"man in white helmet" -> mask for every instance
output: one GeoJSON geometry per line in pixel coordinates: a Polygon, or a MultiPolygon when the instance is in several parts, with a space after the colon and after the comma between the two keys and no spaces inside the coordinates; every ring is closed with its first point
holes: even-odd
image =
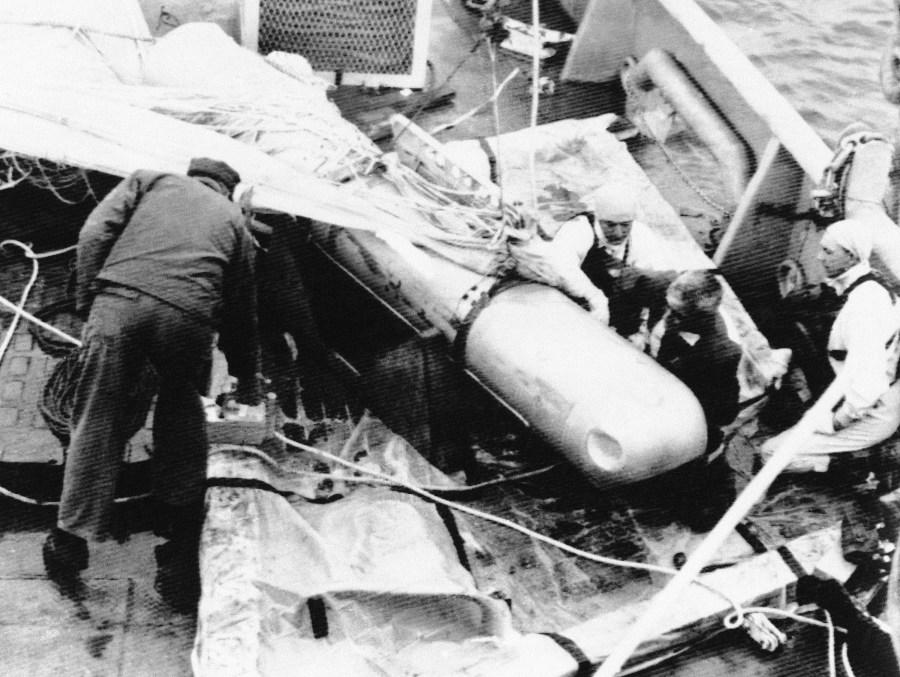
{"type": "Polygon", "coordinates": [[[639,333],[643,324],[652,327],[665,310],[665,291],[677,273],[664,265],[667,248],[665,242],[645,224],[638,219],[640,208],[635,187],[626,183],[610,182],[591,193],[593,212],[586,216],[591,230],[580,235],[581,269],[593,285],[604,293],[609,300],[610,324],[623,336],[632,337],[639,333]]]}
{"type": "Polygon", "coordinates": [[[589,216],[594,234],[592,245],[606,252],[612,259],[624,265],[642,268],[658,268],[664,252],[665,245],[655,233],[639,219],[641,211],[638,199],[638,194],[634,186],[620,182],[611,182],[605,184],[590,194],[592,212],[589,216]]]}
{"type": "MultiPolygon", "coordinates": [[[[841,306],[832,325],[827,344],[828,359],[834,374],[843,374],[846,380],[843,395],[834,409],[831,418],[794,458],[787,471],[800,472],[823,472],[828,469],[832,455],[866,449],[886,439],[894,433],[900,423],[900,384],[897,380],[898,344],[900,340],[900,316],[895,295],[872,270],[869,261],[872,251],[871,231],[862,220],[847,219],[830,224],[821,238],[818,258],[823,266],[827,283],[837,293],[841,306]]],[[[767,441],[762,450],[763,459],[770,457],[788,435],[787,431],[767,441]]]]}
{"type": "Polygon", "coordinates": [[[637,188],[633,184],[617,181],[607,183],[588,196],[593,210],[577,216],[564,224],[549,242],[538,237],[510,248],[516,257],[520,273],[527,277],[557,286],[575,299],[581,301],[592,314],[643,349],[646,341],[646,327],[652,327],[665,310],[665,292],[677,272],[668,269],[669,248],[664,240],[636,217],[640,213],[637,188]]]}

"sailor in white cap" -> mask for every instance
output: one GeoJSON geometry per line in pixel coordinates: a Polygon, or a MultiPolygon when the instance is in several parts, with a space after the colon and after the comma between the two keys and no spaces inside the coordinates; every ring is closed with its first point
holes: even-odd
{"type": "Polygon", "coordinates": [[[644,223],[640,219],[639,189],[634,185],[620,181],[612,181],[603,185],[590,194],[589,199],[593,209],[593,222],[596,246],[605,250],[610,256],[623,265],[652,269],[664,269],[670,267],[664,264],[661,258],[668,252],[665,243],[644,223]]]}
{"type": "Polygon", "coordinates": [[[665,308],[665,291],[676,274],[666,263],[671,247],[649,227],[637,219],[641,212],[639,203],[640,187],[632,182],[614,180],[606,183],[585,198],[593,209],[566,222],[548,243],[538,238],[510,248],[516,259],[520,274],[558,287],[574,298],[581,300],[594,316],[613,327],[643,349],[645,339],[643,326],[660,318],[665,308]]]}
{"type": "Polygon", "coordinates": [[[634,343],[642,348],[646,340],[644,325],[651,326],[659,320],[665,308],[665,291],[677,272],[664,264],[670,249],[654,231],[640,220],[639,187],[628,183],[615,181],[606,183],[591,194],[593,209],[593,241],[582,257],[581,269],[594,286],[602,291],[609,299],[610,324],[622,335],[631,338],[634,343]]]}
{"type": "MultiPolygon", "coordinates": [[[[824,268],[827,284],[835,290],[843,304],[832,325],[827,346],[829,362],[836,375],[846,371],[847,380],[843,396],[835,408],[830,422],[817,432],[786,470],[795,472],[826,471],[832,454],[862,450],[877,444],[892,435],[900,424],[900,385],[896,377],[900,336],[900,314],[895,296],[872,270],[869,261],[872,251],[872,240],[865,223],[850,218],[831,224],[822,235],[818,257],[824,268]]],[[[768,440],[763,447],[763,459],[772,455],[789,431],[768,440]]]]}

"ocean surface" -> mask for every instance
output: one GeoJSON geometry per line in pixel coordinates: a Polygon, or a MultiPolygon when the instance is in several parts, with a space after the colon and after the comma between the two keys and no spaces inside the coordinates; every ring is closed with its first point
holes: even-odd
{"type": "Polygon", "coordinates": [[[879,80],[879,64],[886,43],[893,30],[895,0],[700,0],[699,4],[814,128],[832,145],[845,125],[859,120],[882,132],[898,136],[898,107],[884,99],[879,80]]]}

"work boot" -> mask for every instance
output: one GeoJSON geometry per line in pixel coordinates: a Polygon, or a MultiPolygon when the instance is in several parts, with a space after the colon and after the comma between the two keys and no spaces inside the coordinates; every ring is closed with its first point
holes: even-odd
{"type": "Polygon", "coordinates": [[[155,547],[155,555],[157,570],[154,587],[160,597],[176,610],[182,613],[195,613],[200,596],[201,588],[199,560],[199,546],[203,515],[203,509],[202,505],[170,509],[173,513],[179,513],[181,517],[172,523],[168,541],[155,547]]]}
{"type": "Polygon", "coordinates": [[[155,547],[157,570],[154,587],[162,599],[177,611],[187,614],[196,612],[201,590],[198,550],[189,552],[183,544],[170,541],[155,547]]]}
{"type": "Polygon", "coordinates": [[[59,583],[71,581],[78,577],[79,572],[87,568],[89,556],[87,542],[82,538],[59,528],[54,527],[44,542],[42,550],[45,569],[49,578],[59,583]]]}

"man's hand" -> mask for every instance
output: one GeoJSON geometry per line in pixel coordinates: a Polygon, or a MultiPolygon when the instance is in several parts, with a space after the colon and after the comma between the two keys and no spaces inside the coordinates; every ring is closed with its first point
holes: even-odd
{"type": "Polygon", "coordinates": [[[649,340],[648,332],[640,331],[640,330],[627,337],[628,341],[635,347],[642,352],[646,352],[649,340]]]}
{"type": "Polygon", "coordinates": [[[510,251],[517,262],[517,270],[522,277],[556,287],[574,299],[584,300],[587,304],[590,314],[604,324],[609,325],[609,304],[606,295],[594,286],[582,270],[577,256],[568,248],[557,243],[544,241],[539,238],[533,238],[525,242],[510,246],[510,251]]]}
{"type": "Polygon", "coordinates": [[[833,415],[832,422],[833,430],[837,432],[846,428],[856,420],[844,407],[840,407],[833,415]]]}

